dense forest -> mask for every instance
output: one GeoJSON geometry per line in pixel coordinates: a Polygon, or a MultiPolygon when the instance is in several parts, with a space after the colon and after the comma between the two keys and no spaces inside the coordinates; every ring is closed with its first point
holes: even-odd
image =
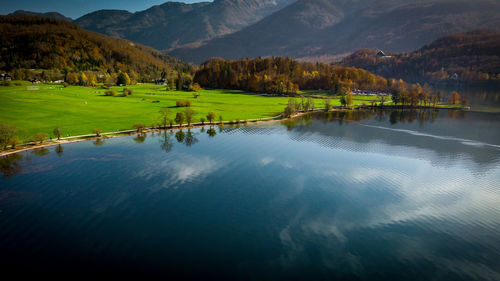
{"type": "Polygon", "coordinates": [[[34,78],[47,81],[68,80],[68,75],[89,76],[103,80],[116,79],[120,72],[126,73],[132,81],[141,82],[150,82],[154,79],[162,77],[178,77],[180,73],[189,73],[193,71],[192,66],[163,54],[151,48],[122,39],[114,38],[85,30],[72,23],[54,19],[23,15],[11,15],[7,16],[0,16],[0,71],[10,73],[15,80],[33,79],[34,78]]]}
{"type": "Polygon", "coordinates": [[[402,78],[409,81],[450,82],[462,82],[473,83],[491,81],[500,81],[500,33],[482,30],[477,30],[464,33],[453,34],[440,38],[431,44],[413,52],[401,54],[393,54],[387,53],[383,56],[377,55],[380,51],[368,49],[361,50],[344,59],[343,65],[363,68],[385,77],[402,78]]]}
{"type": "Polygon", "coordinates": [[[194,82],[198,83],[203,87],[211,88],[238,89],[254,92],[281,94],[296,94],[300,90],[326,90],[338,94],[344,94],[354,89],[388,93],[398,84],[405,88],[412,87],[402,81],[388,80],[362,69],[317,63],[307,63],[299,62],[289,58],[273,57],[271,58],[260,58],[235,60],[211,59],[201,65],[194,78],[194,82]]]}

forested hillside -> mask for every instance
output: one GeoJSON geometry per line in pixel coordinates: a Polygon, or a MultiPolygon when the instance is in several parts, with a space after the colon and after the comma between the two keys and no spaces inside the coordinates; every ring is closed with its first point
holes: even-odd
{"type": "Polygon", "coordinates": [[[416,81],[447,82],[475,82],[500,81],[500,32],[478,30],[445,36],[418,50],[404,54],[394,53],[385,53],[390,56],[381,57],[377,56],[378,50],[367,49],[358,51],[343,60],[343,65],[363,68],[386,77],[402,78],[407,80],[416,81]]]}
{"type": "Polygon", "coordinates": [[[288,58],[275,57],[271,58],[244,59],[235,61],[219,59],[211,59],[201,65],[193,80],[206,88],[239,89],[254,92],[284,94],[294,94],[301,90],[317,90],[321,89],[343,95],[355,89],[390,92],[397,84],[406,88],[410,87],[402,81],[387,80],[362,69],[315,63],[302,63],[288,58]]]}
{"type": "Polygon", "coordinates": [[[43,69],[46,80],[54,80],[63,79],[67,73],[89,71],[104,75],[115,75],[119,72],[128,73],[133,80],[140,81],[150,81],[155,78],[163,76],[167,73],[178,72],[191,72],[191,66],[161,53],[151,48],[122,39],[113,38],[93,32],[86,31],[75,24],[54,19],[22,15],[10,15],[8,16],[0,16],[0,70],[8,72],[17,79],[33,78],[26,76],[33,75],[32,69],[38,70],[43,69]]]}

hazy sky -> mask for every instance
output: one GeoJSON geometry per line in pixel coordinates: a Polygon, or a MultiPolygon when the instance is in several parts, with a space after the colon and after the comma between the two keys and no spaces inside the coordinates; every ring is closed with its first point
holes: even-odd
{"type": "MultiPolygon", "coordinates": [[[[2,0],[0,6],[0,14],[8,14],[18,10],[24,10],[38,12],[46,12],[53,11],[58,12],[68,17],[75,19],[90,12],[101,9],[117,9],[128,10],[132,12],[140,10],[144,10],[152,6],[168,2],[168,0],[9,0],[11,1],[2,0]]],[[[176,2],[185,2],[187,3],[202,2],[201,0],[179,0],[176,2]]],[[[203,0],[207,2],[212,0],[203,0]]]]}

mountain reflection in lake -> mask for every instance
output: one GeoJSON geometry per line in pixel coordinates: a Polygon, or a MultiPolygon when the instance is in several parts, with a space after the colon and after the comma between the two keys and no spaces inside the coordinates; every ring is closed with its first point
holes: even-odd
{"type": "Polygon", "coordinates": [[[104,276],[160,276],[173,279],[288,280],[348,279],[357,280],[500,280],[500,116],[486,113],[432,111],[374,111],[338,112],[310,115],[280,123],[157,132],[145,135],[108,139],[97,147],[91,142],[77,143],[0,158],[2,178],[0,182],[0,266],[3,272],[46,272],[62,274],[77,270],[81,276],[100,274],[104,276]]]}

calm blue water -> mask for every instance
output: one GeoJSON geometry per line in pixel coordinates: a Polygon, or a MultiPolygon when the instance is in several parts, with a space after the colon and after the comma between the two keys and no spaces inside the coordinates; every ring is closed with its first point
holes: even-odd
{"type": "Polygon", "coordinates": [[[19,275],[41,273],[59,276],[156,276],[178,280],[461,280],[500,280],[500,116],[495,114],[426,111],[422,112],[375,112],[314,115],[283,123],[218,128],[117,138],[96,142],[88,141],[24,153],[0,159],[0,265],[2,273],[15,272],[19,275]]]}

